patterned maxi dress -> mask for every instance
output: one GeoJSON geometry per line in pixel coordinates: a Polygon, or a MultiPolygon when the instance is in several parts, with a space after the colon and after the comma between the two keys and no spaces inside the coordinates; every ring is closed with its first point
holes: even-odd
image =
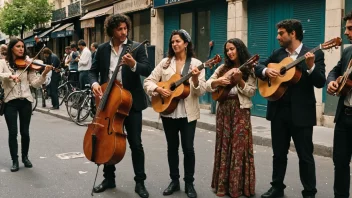
{"type": "Polygon", "coordinates": [[[212,187],[217,196],[229,195],[231,197],[236,198],[243,195],[248,197],[255,194],[255,171],[253,150],[252,137],[252,130],[250,118],[250,109],[240,109],[238,97],[234,99],[230,99],[219,104],[217,112],[216,125],[216,141],[214,165],[211,188],[212,187]]]}

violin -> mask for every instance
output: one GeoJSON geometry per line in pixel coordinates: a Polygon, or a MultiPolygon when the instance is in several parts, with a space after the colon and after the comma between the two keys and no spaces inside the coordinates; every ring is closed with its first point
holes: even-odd
{"type": "MultiPolygon", "coordinates": [[[[32,61],[29,66],[29,68],[34,70],[39,71],[43,69],[43,68],[47,66],[47,65],[44,64],[39,62],[33,61],[32,61]]],[[[15,64],[18,68],[25,69],[27,66],[28,65],[24,59],[19,58],[15,60],[15,64]]]]}

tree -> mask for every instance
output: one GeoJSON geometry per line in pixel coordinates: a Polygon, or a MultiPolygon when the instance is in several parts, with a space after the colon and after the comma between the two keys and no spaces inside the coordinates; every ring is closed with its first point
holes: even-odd
{"type": "Polygon", "coordinates": [[[0,11],[0,31],[6,34],[11,36],[20,34],[22,39],[24,31],[33,29],[36,25],[47,22],[51,19],[52,15],[53,5],[46,0],[14,0],[10,3],[6,2],[4,7],[0,11]]]}

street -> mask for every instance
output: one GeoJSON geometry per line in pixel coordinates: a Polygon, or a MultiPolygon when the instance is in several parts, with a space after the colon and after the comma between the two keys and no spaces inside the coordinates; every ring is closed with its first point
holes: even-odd
{"type": "MultiPolygon", "coordinates": [[[[96,166],[84,157],[72,159],[61,159],[55,155],[72,152],[83,152],[82,147],[83,137],[87,128],[78,126],[71,122],[37,112],[34,112],[30,129],[31,141],[29,157],[34,167],[30,169],[24,168],[20,161],[20,170],[13,173],[9,171],[12,164],[7,142],[8,134],[4,116],[0,117],[1,132],[0,145],[0,198],[20,198],[25,197],[29,198],[90,197],[96,171],[96,166]]],[[[166,140],[163,132],[151,127],[143,126],[142,138],[146,157],[146,169],[147,179],[145,183],[151,197],[164,197],[162,193],[169,183],[166,140]]],[[[195,187],[200,198],[216,197],[210,187],[212,174],[215,137],[215,132],[201,129],[197,129],[195,141],[196,164],[195,187]]],[[[99,194],[94,194],[95,197],[135,197],[139,197],[134,191],[135,183],[133,179],[134,175],[132,166],[130,149],[128,147],[124,159],[117,166],[116,189],[111,189],[99,194]]],[[[256,197],[260,197],[260,195],[270,188],[272,156],[272,148],[261,146],[255,146],[256,182],[256,197]]],[[[331,158],[315,156],[317,172],[317,185],[318,193],[316,197],[328,198],[333,196],[333,164],[331,158]]],[[[286,197],[301,197],[302,186],[300,182],[298,168],[298,159],[296,153],[290,152],[285,182],[287,186],[285,193],[286,197]]],[[[187,197],[184,191],[184,182],[181,180],[181,190],[168,197],[173,198],[187,197]]],[[[183,154],[180,146],[180,163],[181,179],[183,178],[183,154]]],[[[100,166],[96,185],[102,181],[103,177],[102,166],[100,166]]],[[[21,148],[19,144],[19,157],[21,148]]],[[[18,139],[20,144],[20,134],[18,139]]]]}

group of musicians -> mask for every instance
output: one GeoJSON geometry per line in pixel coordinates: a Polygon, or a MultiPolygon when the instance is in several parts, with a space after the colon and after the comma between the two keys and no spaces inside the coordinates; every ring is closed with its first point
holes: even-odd
{"type": "MultiPolygon", "coordinates": [[[[194,186],[195,162],[194,142],[197,120],[201,117],[198,98],[206,92],[213,92],[220,88],[233,85],[225,100],[218,103],[216,118],[216,142],[211,186],[217,196],[228,196],[236,198],[242,196],[249,197],[255,195],[255,172],[250,109],[253,105],[251,100],[257,88],[256,80],[274,79],[280,75],[280,71],[266,67],[271,63],[278,63],[288,56],[294,60],[303,55],[306,59],[295,66],[303,73],[298,82],[289,86],[282,97],[275,101],[268,101],[267,110],[267,119],[271,121],[271,131],[273,155],[273,166],[271,188],[260,197],[265,198],[284,197],[284,181],[287,165],[287,155],[292,137],[299,159],[299,174],[303,186],[302,197],[311,198],[317,193],[315,164],[313,154],[313,127],[316,123],[316,101],[313,87],[322,88],[327,83],[327,93],[334,95],[340,86],[336,79],[344,74],[352,57],[352,46],[344,49],[341,59],[329,74],[326,83],[324,56],[323,52],[309,53],[310,48],[302,43],[303,31],[300,21],[293,19],[280,21],[277,25],[277,39],[281,47],[273,51],[271,55],[252,69],[244,72],[238,68],[250,58],[249,50],[239,38],[229,39],[224,45],[224,64],[218,67],[209,80],[205,81],[205,71],[197,67],[203,63],[195,58],[191,37],[188,32],[182,29],[173,31],[169,39],[167,56],[154,69],[148,60],[145,48],[141,47],[131,53],[125,53],[127,46],[135,43],[127,37],[131,24],[130,19],[121,13],[106,18],[105,31],[112,40],[99,46],[89,73],[90,82],[95,96],[103,96],[103,91],[101,85],[109,81],[118,63],[122,63],[116,78],[132,96],[133,102],[128,117],[123,121],[131,151],[136,193],[143,198],[148,198],[149,194],[144,183],[147,177],[145,171],[145,156],[141,138],[142,126],[142,111],[147,108],[145,93],[152,96],[169,97],[172,93],[169,89],[156,85],[161,81],[167,81],[175,74],[192,74],[188,81],[190,92],[187,98],[179,100],[174,111],[170,113],[160,113],[167,142],[167,156],[169,168],[170,183],[163,192],[164,197],[180,190],[179,151],[180,139],[184,157],[184,189],[187,197],[194,198],[198,196],[194,186]],[[222,76],[230,70],[234,71],[230,78],[222,76]],[[139,76],[147,77],[142,86],[139,76]]],[[[28,157],[30,112],[33,99],[29,89],[29,84],[34,86],[43,84],[46,75],[53,67],[47,66],[40,76],[35,76],[32,71],[24,72],[14,64],[15,58],[25,58],[25,45],[22,39],[13,39],[8,47],[6,59],[0,61],[0,76],[6,96],[4,113],[9,132],[9,144],[13,165],[10,171],[18,171],[17,117],[19,114],[22,154],[22,160],[27,169],[33,166],[28,157]]],[[[349,197],[350,181],[350,163],[352,152],[352,136],[347,128],[352,126],[352,91],[341,97],[337,107],[335,122],[333,161],[335,168],[334,194],[336,198],[349,197]]],[[[92,190],[98,194],[110,188],[115,188],[115,165],[104,165],[104,180],[92,190]]],[[[346,24],[344,33],[352,43],[352,11],[343,18],[346,24]]]]}

